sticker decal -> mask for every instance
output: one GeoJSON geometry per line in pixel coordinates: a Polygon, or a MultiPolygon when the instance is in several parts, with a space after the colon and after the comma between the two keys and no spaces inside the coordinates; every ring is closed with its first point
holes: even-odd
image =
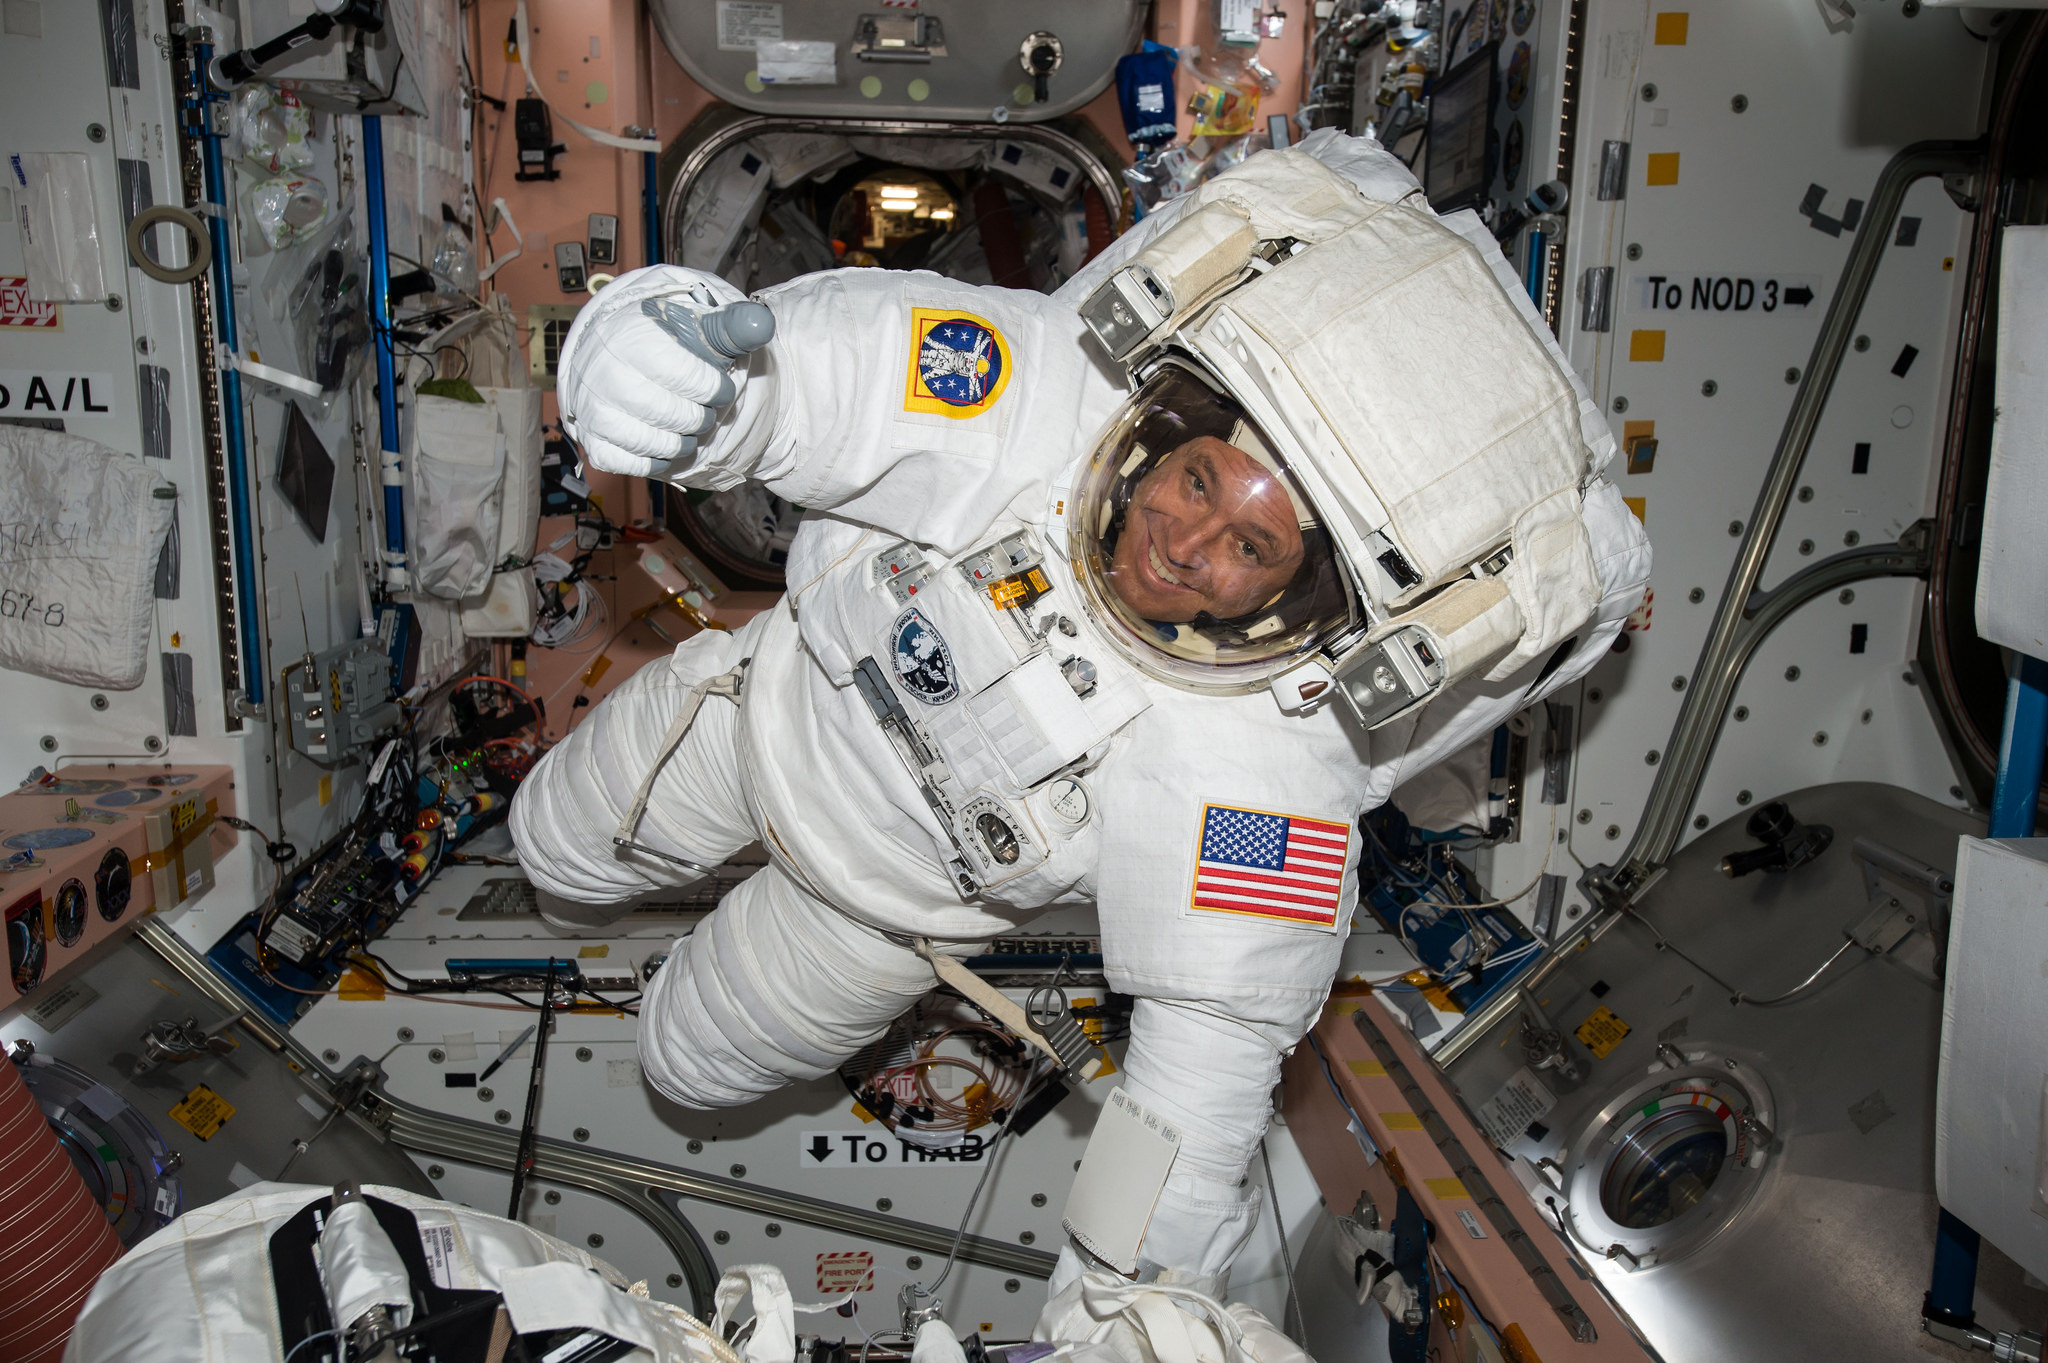
{"type": "Polygon", "coordinates": [[[892,628],[890,657],[898,681],[915,696],[929,705],[943,705],[959,696],[958,676],[949,647],[934,626],[914,606],[898,616],[892,628]]]}
{"type": "Polygon", "coordinates": [[[1189,904],[1191,910],[1255,917],[1328,930],[1337,928],[1351,828],[1348,823],[1209,803],[1203,806],[1196,868],[1189,904]]]}
{"type": "Polygon", "coordinates": [[[971,418],[991,409],[1006,388],[1011,368],[1008,344],[994,325],[974,315],[914,307],[911,312],[911,348],[907,368],[904,411],[940,415],[958,419],[971,418]]]}
{"type": "Polygon", "coordinates": [[[1573,1031],[1577,1039],[1588,1048],[1596,1059],[1605,1059],[1633,1029],[1604,1005],[1599,1007],[1573,1031]]]}

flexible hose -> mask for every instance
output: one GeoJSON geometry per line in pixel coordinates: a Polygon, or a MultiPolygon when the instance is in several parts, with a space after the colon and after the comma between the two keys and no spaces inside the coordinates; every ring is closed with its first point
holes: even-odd
{"type": "Polygon", "coordinates": [[[83,1301],[102,1271],[120,1257],[123,1248],[104,1212],[59,1144],[42,1111],[11,1061],[0,1060],[0,1247],[0,1358],[15,1363],[58,1363],[83,1301]]]}

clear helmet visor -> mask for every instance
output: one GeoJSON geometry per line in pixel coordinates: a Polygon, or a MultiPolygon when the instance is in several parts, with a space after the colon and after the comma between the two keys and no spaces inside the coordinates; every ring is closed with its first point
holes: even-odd
{"type": "Polygon", "coordinates": [[[1094,618],[1133,662],[1154,676],[1189,689],[1228,692],[1254,689],[1353,623],[1355,596],[1319,518],[1290,473],[1279,446],[1230,398],[1189,365],[1170,361],[1142,385],[1093,451],[1076,492],[1078,506],[1069,520],[1069,551],[1094,618]]]}

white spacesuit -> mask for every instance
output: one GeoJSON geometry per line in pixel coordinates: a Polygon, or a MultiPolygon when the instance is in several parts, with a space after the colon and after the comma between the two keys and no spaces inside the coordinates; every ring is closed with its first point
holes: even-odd
{"type": "Polygon", "coordinates": [[[1096,905],[1110,986],[1136,999],[1123,1088],[1181,1130],[1179,1153],[1144,1236],[1142,1259],[1196,1281],[1224,1276],[1259,1212],[1245,1169],[1265,1130],[1280,1062],[1321,1012],[1356,902],[1357,820],[1415,773],[1591,667],[1642,595],[1650,553],[1637,523],[1601,475],[1613,441],[1476,218],[1437,219],[1403,168],[1372,143],[1319,132],[1294,151],[1259,154],[1148,220],[1053,297],[868,269],[812,275],[764,293],[777,334],[743,366],[740,385],[671,340],[664,308],[737,301],[722,281],[670,266],[625,274],[583,312],[561,355],[564,417],[597,467],[717,490],[752,480],[809,511],[790,553],[784,602],[732,634],[701,633],[621,686],[540,763],[515,800],[511,825],[527,873],[553,895],[599,907],[694,878],[757,839],[772,858],[675,950],[648,989],[639,1030],[644,1072],[663,1093],[691,1107],[731,1105],[838,1066],[934,985],[914,938],[961,957],[1054,904],[1096,905]]]}

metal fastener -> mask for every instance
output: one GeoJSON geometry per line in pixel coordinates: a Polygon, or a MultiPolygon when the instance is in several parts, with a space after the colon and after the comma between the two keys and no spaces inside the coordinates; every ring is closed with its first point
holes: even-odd
{"type": "Polygon", "coordinates": [[[1686,678],[1682,675],[1674,676],[1670,688],[1676,692],[1681,692],[1685,690],[1686,684],[1686,678]]]}
{"type": "Polygon", "coordinates": [[[601,1247],[604,1243],[604,1238],[602,1234],[594,1232],[586,1236],[586,1242],[590,1248],[596,1248],[601,1247]]]}
{"type": "Polygon", "coordinates": [[[445,1059],[445,1052],[439,1047],[429,1049],[427,1056],[431,1064],[441,1064],[445,1059]]]}
{"type": "Polygon", "coordinates": [[[1828,741],[1828,736],[1826,732],[1822,731],[1815,733],[1812,741],[1815,747],[1825,746],[1828,741]]]}
{"type": "Polygon", "coordinates": [[[329,1047],[322,1052],[322,1057],[325,1062],[329,1064],[335,1064],[339,1062],[341,1058],[339,1051],[329,1047]]]}
{"type": "Polygon", "coordinates": [[[496,1122],[500,1124],[509,1124],[511,1117],[509,1110],[503,1109],[497,1109],[493,1115],[496,1122]]]}
{"type": "Polygon", "coordinates": [[[1647,765],[1655,766],[1658,762],[1661,755],[1659,750],[1652,749],[1647,752],[1644,759],[1647,765]]]}
{"type": "Polygon", "coordinates": [[[1752,802],[1753,796],[1752,792],[1746,789],[1738,792],[1736,798],[1737,805],[1745,806],[1752,802]]]}
{"type": "Polygon", "coordinates": [[[557,1190],[550,1189],[543,1194],[543,1201],[549,1205],[558,1205],[561,1201],[561,1193],[557,1190]]]}
{"type": "Polygon", "coordinates": [[[1871,342],[1868,335],[1859,335],[1854,338],[1853,347],[1858,352],[1867,352],[1870,347],[1871,342]]]}
{"type": "Polygon", "coordinates": [[[1799,542],[1798,551],[1802,556],[1809,556],[1814,552],[1815,546],[1814,541],[1810,539],[1804,539],[1799,542]]]}
{"type": "Polygon", "coordinates": [[[1576,821],[1582,825],[1589,824],[1592,819],[1592,812],[1588,809],[1581,809],[1576,816],[1576,821]]]}
{"type": "Polygon", "coordinates": [[[1619,838],[1622,829],[1617,825],[1609,825],[1605,831],[1605,837],[1609,840],[1615,840],[1619,838]]]}
{"type": "Polygon", "coordinates": [[[97,122],[93,122],[88,125],[86,132],[89,141],[97,144],[105,141],[107,134],[105,126],[97,122]]]}
{"type": "Polygon", "coordinates": [[[1729,537],[1739,537],[1743,532],[1743,523],[1739,520],[1734,520],[1729,523],[1728,530],[1729,537]]]}
{"type": "Polygon", "coordinates": [[[144,746],[147,751],[154,753],[161,751],[164,746],[163,740],[157,736],[151,735],[144,738],[144,746]]]}
{"type": "Polygon", "coordinates": [[[53,735],[43,735],[38,744],[44,752],[55,752],[59,746],[58,739],[53,735]]]}
{"type": "Polygon", "coordinates": [[[1854,530],[1846,531],[1843,537],[1843,544],[1848,547],[1853,547],[1860,543],[1860,532],[1854,530]]]}
{"type": "Polygon", "coordinates": [[[885,1213],[891,1211],[893,1207],[893,1200],[887,1197],[877,1198],[876,1205],[877,1210],[885,1213]]]}
{"type": "Polygon", "coordinates": [[[90,699],[91,708],[96,711],[106,711],[109,707],[110,703],[107,697],[101,693],[94,693],[90,699]]]}
{"type": "Polygon", "coordinates": [[[1706,593],[1703,588],[1695,587],[1688,592],[1688,601],[1694,604],[1698,604],[1704,601],[1706,593]]]}
{"type": "Polygon", "coordinates": [[[1640,97],[1645,102],[1653,102],[1657,99],[1659,92],[1658,87],[1653,83],[1644,83],[1640,90],[1640,97]]]}
{"type": "Polygon", "coordinates": [[[1703,396],[1712,397],[1718,393],[1718,384],[1716,380],[1708,379],[1701,384],[1701,392],[1703,396]]]}
{"type": "Polygon", "coordinates": [[[713,1236],[714,1242],[721,1245],[729,1243],[731,1237],[729,1232],[724,1230],[716,1230],[713,1236]]]}
{"type": "Polygon", "coordinates": [[[579,1126],[573,1129],[572,1134],[572,1138],[579,1143],[586,1142],[590,1139],[590,1132],[588,1128],[579,1126]]]}
{"type": "Polygon", "coordinates": [[[687,1152],[694,1155],[701,1153],[704,1147],[702,1140],[693,1138],[687,1142],[686,1147],[687,1152]]]}
{"type": "Polygon", "coordinates": [[[1814,489],[1810,486],[1803,486],[1798,489],[1797,498],[1802,503],[1808,503],[1812,501],[1814,497],[1814,489]]]}
{"type": "Polygon", "coordinates": [[[495,1098],[494,1090],[487,1086],[478,1088],[477,1092],[478,1101],[487,1102],[491,1101],[495,1098]]]}
{"type": "Polygon", "coordinates": [[[730,1166],[730,1175],[736,1179],[745,1178],[747,1171],[745,1164],[736,1163],[730,1166]]]}
{"type": "Polygon", "coordinates": [[[1015,1278],[1005,1280],[1004,1289],[1007,1293],[1017,1293],[1020,1289],[1021,1285],[1019,1280],[1015,1278]]]}
{"type": "Polygon", "coordinates": [[[1800,378],[1801,372],[1797,367],[1788,367],[1785,373],[1785,381],[1788,385],[1793,384],[1797,384],[1800,378]]]}
{"type": "Polygon", "coordinates": [[[1784,674],[1785,679],[1789,682],[1796,682],[1802,675],[1801,669],[1796,665],[1786,667],[1784,674]]]}
{"type": "Polygon", "coordinates": [[[1738,722],[1744,722],[1749,718],[1750,714],[1749,706],[1737,706],[1733,713],[1733,718],[1738,722]]]}
{"type": "Polygon", "coordinates": [[[921,1268],[923,1263],[921,1256],[915,1255],[911,1255],[906,1258],[906,1267],[913,1271],[921,1268]]]}
{"type": "Polygon", "coordinates": [[[446,1171],[444,1167],[438,1164],[430,1164],[425,1171],[430,1179],[438,1180],[446,1177],[446,1171]]]}
{"type": "Polygon", "coordinates": [[[1030,1202],[1033,1207],[1042,1207],[1046,1205],[1048,1200],[1046,1195],[1042,1193],[1036,1193],[1031,1196],[1030,1202]]]}
{"type": "Polygon", "coordinates": [[[1628,260],[1634,261],[1640,259],[1643,253],[1643,248],[1638,243],[1629,243],[1625,249],[1625,255],[1628,260]]]}
{"type": "Polygon", "coordinates": [[[665,1282],[667,1286],[671,1288],[679,1288],[683,1285],[684,1279],[680,1273],[671,1273],[666,1276],[665,1282]]]}
{"type": "Polygon", "coordinates": [[[1838,601],[1842,604],[1851,604],[1855,599],[1855,594],[1853,589],[1849,588],[1844,588],[1838,595],[1838,601]]]}
{"type": "Polygon", "coordinates": [[[576,1048],[575,1057],[579,1062],[589,1062],[593,1057],[593,1052],[591,1048],[585,1046],[576,1048]]]}
{"type": "Polygon", "coordinates": [[[1617,413],[1625,413],[1629,408],[1629,400],[1624,396],[1616,396],[1612,401],[1612,410],[1617,413]]]}
{"type": "Polygon", "coordinates": [[[769,1222],[765,1227],[765,1234],[772,1238],[779,1237],[782,1232],[782,1228],[779,1223],[769,1222]]]}
{"type": "Polygon", "coordinates": [[[1709,827],[1710,823],[1709,817],[1703,813],[1695,817],[1694,826],[1697,830],[1703,831],[1709,827]]]}
{"type": "Polygon", "coordinates": [[[1746,96],[1738,93],[1731,98],[1730,104],[1732,111],[1738,114],[1745,112],[1749,106],[1749,102],[1746,96]]]}

